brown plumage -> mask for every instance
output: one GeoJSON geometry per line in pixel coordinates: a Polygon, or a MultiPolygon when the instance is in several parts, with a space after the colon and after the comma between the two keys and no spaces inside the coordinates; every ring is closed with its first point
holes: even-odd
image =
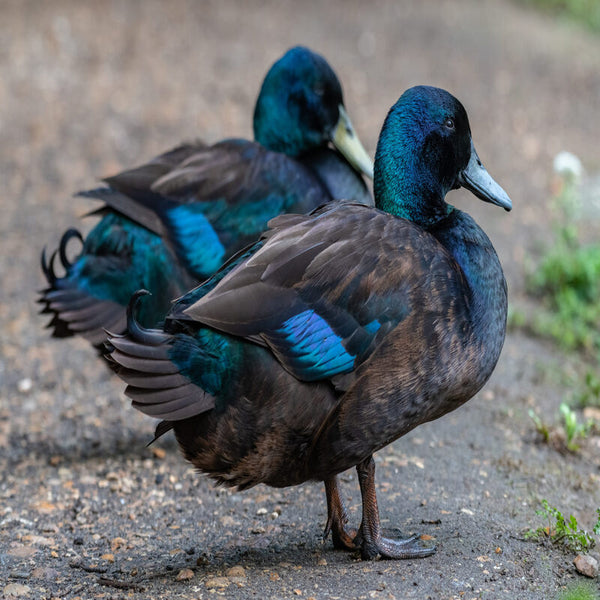
{"type": "Polygon", "coordinates": [[[506,324],[507,298],[503,269],[488,238],[469,215],[445,204],[445,192],[462,184],[481,198],[510,210],[510,199],[485,171],[474,150],[465,110],[450,94],[434,88],[412,88],[392,108],[381,135],[375,164],[376,202],[388,212],[350,202],[331,203],[306,216],[288,215],[274,219],[260,241],[229,261],[215,276],[177,301],[160,331],[141,328],[133,315],[142,295],[130,304],[129,334],[111,337],[113,366],[128,385],[126,392],[139,410],[167,422],[159,431],[172,427],[186,459],[219,482],[244,488],[260,483],[284,487],[308,480],[323,480],[328,504],[328,527],[337,548],[360,549],[363,557],[413,558],[427,556],[435,550],[416,539],[394,540],[382,536],[375,493],[373,453],[423,423],[436,419],[470,399],[488,380],[502,349],[506,324]],[[353,466],[357,468],[363,501],[363,517],[359,530],[350,530],[338,487],[337,474],[353,466]]]}

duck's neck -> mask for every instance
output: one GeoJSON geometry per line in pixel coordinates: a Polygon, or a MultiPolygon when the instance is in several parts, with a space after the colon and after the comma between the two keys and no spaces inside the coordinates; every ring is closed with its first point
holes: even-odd
{"type": "Polygon", "coordinates": [[[300,162],[309,168],[318,178],[333,200],[352,200],[370,206],[374,206],[373,200],[362,178],[356,170],[349,164],[347,160],[336,151],[327,147],[323,147],[299,157],[300,162]]]}
{"type": "MultiPolygon", "coordinates": [[[[424,228],[429,228],[446,219],[453,209],[443,200],[451,187],[447,182],[441,167],[436,173],[431,165],[441,165],[443,161],[436,156],[424,156],[422,152],[414,152],[411,147],[410,132],[404,132],[406,144],[390,144],[382,140],[384,133],[382,133],[375,157],[374,192],[377,207],[393,215],[404,218],[424,228]]],[[[435,152],[434,147],[424,154],[435,152]]]]}
{"type": "Polygon", "coordinates": [[[482,343],[495,345],[495,352],[489,353],[495,364],[504,340],[507,312],[507,288],[500,262],[491,242],[485,233],[469,215],[454,208],[450,216],[429,230],[451,254],[457,262],[467,282],[470,293],[469,302],[473,332],[482,343]]]}
{"type": "Polygon", "coordinates": [[[389,181],[381,182],[376,171],[374,183],[374,194],[377,201],[377,207],[391,214],[408,220],[424,228],[429,228],[446,219],[452,211],[452,207],[443,201],[441,191],[436,188],[435,184],[431,184],[420,178],[418,173],[413,172],[410,177],[402,177],[389,181]],[[382,193],[382,188],[386,188],[385,193],[382,193]],[[396,199],[402,198],[401,203],[396,199]]]}

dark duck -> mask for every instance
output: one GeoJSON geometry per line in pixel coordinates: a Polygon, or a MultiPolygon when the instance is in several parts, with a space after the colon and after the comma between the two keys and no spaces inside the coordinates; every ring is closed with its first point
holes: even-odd
{"type": "Polygon", "coordinates": [[[233,138],[208,147],[201,143],[185,144],[158,157],[144,165],[105,179],[106,187],[81,193],[104,202],[99,212],[103,217],[85,239],[73,228],[64,233],[57,250],[49,260],[43,252],[41,264],[49,286],[41,292],[42,312],[53,315],[49,325],[55,337],[83,336],[101,349],[106,329],[124,332],[126,307],[132,293],[143,287],[154,294],[137,315],[144,326],[156,326],[166,315],[172,300],[214,273],[232,254],[258,238],[271,218],[285,212],[306,213],[333,199],[348,198],[373,204],[359,171],[372,177],[372,163],[355,134],[345,109],[340,81],[324,58],[304,47],[294,47],[278,60],[267,73],[257,100],[254,115],[255,142],[233,138]],[[67,244],[77,237],[84,247],[71,263],[67,255],[67,244]],[[65,275],[58,278],[54,265],[57,255],[64,268],[65,275]]]}
{"type": "Polygon", "coordinates": [[[504,342],[507,311],[507,288],[500,262],[488,237],[469,215],[446,203],[447,192],[463,186],[480,199],[510,210],[512,201],[482,166],[472,141],[467,115],[461,103],[446,91],[431,87],[416,87],[405,92],[389,112],[380,135],[375,161],[374,189],[376,208],[344,201],[327,204],[308,215],[284,215],[274,219],[259,241],[230,260],[215,276],[177,300],[161,329],[144,329],[134,318],[144,292],[137,293],[130,305],[127,335],[110,337],[110,358],[137,410],[164,421],[157,427],[157,436],[172,428],[186,459],[220,483],[245,488],[261,483],[279,487],[316,479],[325,483],[328,511],[326,533],[331,531],[335,547],[360,551],[363,557],[416,558],[435,552],[418,538],[394,539],[383,536],[377,507],[373,454],[416,427],[452,411],[474,396],[491,376],[504,342]],[[349,528],[336,475],[355,465],[362,495],[362,522],[357,530],[349,528]]]}

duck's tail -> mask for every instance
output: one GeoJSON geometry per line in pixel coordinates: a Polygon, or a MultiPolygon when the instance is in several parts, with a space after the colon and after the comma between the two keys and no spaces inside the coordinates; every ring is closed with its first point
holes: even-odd
{"type": "Polygon", "coordinates": [[[70,261],[67,254],[67,246],[70,240],[77,239],[83,244],[83,238],[78,230],[71,228],[64,233],[60,241],[58,249],[53,252],[48,260],[45,248],[41,255],[41,269],[48,283],[47,287],[39,291],[38,303],[42,305],[41,314],[50,314],[52,317],[47,327],[52,330],[53,337],[62,338],[80,335],[86,339],[102,352],[104,348],[103,343],[106,337],[105,328],[120,332],[124,331],[126,323],[124,307],[116,302],[95,297],[86,290],[77,274],[76,264],[81,255],[80,253],[75,260],[70,261]],[[57,275],[56,270],[57,255],[65,272],[63,276],[57,275]]]}
{"type": "MultiPolygon", "coordinates": [[[[132,404],[135,408],[148,415],[169,422],[182,420],[202,413],[215,407],[215,400],[213,396],[183,373],[185,369],[177,358],[184,355],[192,360],[201,362],[206,352],[193,336],[182,334],[171,335],[159,329],[148,329],[141,326],[135,318],[136,309],[141,297],[149,293],[141,289],[133,295],[127,309],[127,333],[119,335],[107,331],[106,356],[111,368],[127,385],[125,394],[132,399],[132,404]]],[[[157,437],[166,431],[169,427],[161,432],[157,427],[157,437]]],[[[216,357],[209,355],[208,360],[215,361],[216,357]]]]}

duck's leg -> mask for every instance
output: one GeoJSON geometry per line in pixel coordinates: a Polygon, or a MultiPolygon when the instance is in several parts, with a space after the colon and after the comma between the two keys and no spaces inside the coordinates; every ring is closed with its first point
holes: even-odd
{"type": "Polygon", "coordinates": [[[363,515],[361,525],[357,536],[354,541],[356,545],[360,547],[362,559],[373,559],[379,555],[385,558],[407,559],[431,556],[435,551],[435,547],[427,547],[422,544],[417,536],[398,540],[382,537],[375,487],[375,464],[373,458],[370,456],[356,466],[362,498],[363,515]]]}
{"type": "Polygon", "coordinates": [[[337,475],[324,481],[327,500],[328,517],[323,537],[326,538],[331,531],[334,548],[353,551],[358,549],[358,546],[353,542],[358,532],[354,529],[350,529],[346,528],[348,518],[344,504],[340,495],[339,486],[337,475]]]}

